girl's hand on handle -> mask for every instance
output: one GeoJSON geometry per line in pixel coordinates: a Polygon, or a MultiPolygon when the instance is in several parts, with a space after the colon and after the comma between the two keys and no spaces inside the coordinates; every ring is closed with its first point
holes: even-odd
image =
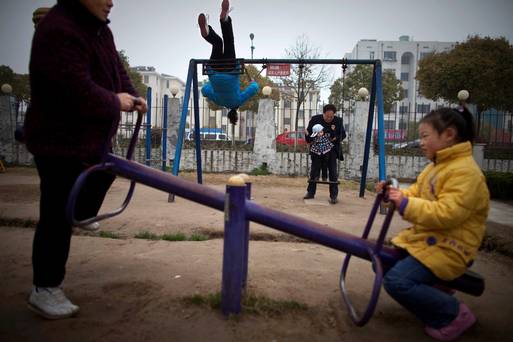
{"type": "Polygon", "coordinates": [[[377,183],[375,187],[375,192],[377,193],[381,193],[386,186],[387,185],[386,181],[381,181],[377,183]]]}
{"type": "Polygon", "coordinates": [[[134,108],[134,99],[135,99],[131,94],[127,93],[118,93],[117,96],[120,102],[121,111],[132,111],[134,108]]]}
{"type": "Polygon", "coordinates": [[[397,208],[399,208],[403,199],[404,196],[402,192],[397,188],[392,187],[388,187],[388,192],[387,190],[389,200],[393,202],[397,208]]]}

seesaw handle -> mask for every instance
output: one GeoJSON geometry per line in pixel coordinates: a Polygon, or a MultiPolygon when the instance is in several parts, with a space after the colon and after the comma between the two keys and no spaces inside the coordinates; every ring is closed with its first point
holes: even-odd
{"type": "MultiPolygon", "coordinates": [[[[380,232],[374,248],[368,247],[366,248],[372,262],[372,267],[375,273],[375,278],[370,300],[361,318],[356,311],[349,297],[345,283],[345,279],[351,256],[351,254],[347,254],[344,260],[340,276],[340,287],[342,295],[347,307],[352,321],[358,326],[363,326],[369,321],[373,314],[378,301],[383,279],[383,266],[379,254],[382,248],[395,208],[394,204],[390,203],[389,209],[385,218],[380,232]]],[[[377,195],[374,205],[372,209],[366,226],[362,235],[362,239],[367,239],[379,207],[382,201],[386,199],[386,187],[384,187],[382,192],[377,195]]],[[[399,187],[397,180],[392,178],[387,182],[387,186],[399,187]]]]}
{"type": "MultiPolygon", "coordinates": [[[[75,182],[69,196],[66,211],[67,220],[74,226],[83,226],[109,218],[116,216],[123,212],[128,205],[132,197],[135,188],[136,182],[132,180],[127,194],[121,206],[113,211],[80,221],[75,219],[75,212],[76,202],[81,189],[85,183],[88,176],[94,172],[103,171],[107,171],[112,167],[113,163],[106,162],[104,157],[104,162],[92,166],[81,173],[75,182]]],[[[131,161],[142,122],[142,113],[138,112],[136,123],[133,134],[131,138],[126,158],[126,159],[131,161]]],[[[136,98],[134,102],[138,101],[136,98]]]]}
{"type": "Polygon", "coordinates": [[[351,302],[345,283],[345,278],[351,256],[351,254],[347,254],[344,260],[340,276],[340,286],[342,295],[348,309],[352,321],[358,326],[364,326],[369,321],[373,314],[378,301],[383,278],[383,270],[382,263],[378,255],[368,246],[367,251],[371,257],[373,269],[375,273],[374,283],[370,300],[362,316],[359,316],[351,302]]]}

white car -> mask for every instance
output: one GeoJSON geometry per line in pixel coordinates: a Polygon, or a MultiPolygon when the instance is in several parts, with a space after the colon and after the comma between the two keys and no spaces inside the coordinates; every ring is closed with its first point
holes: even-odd
{"type": "Polygon", "coordinates": [[[392,149],[412,148],[419,148],[420,146],[420,139],[415,139],[417,140],[399,143],[392,145],[392,149]]]}

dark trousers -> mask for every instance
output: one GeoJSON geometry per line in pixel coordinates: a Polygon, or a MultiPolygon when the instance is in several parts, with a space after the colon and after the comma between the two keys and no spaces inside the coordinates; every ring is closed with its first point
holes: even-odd
{"type": "MultiPolygon", "coordinates": [[[[47,157],[34,157],[40,180],[40,215],[34,236],[32,260],[33,268],[33,282],[35,286],[44,287],[55,287],[61,284],[65,275],[65,268],[69,253],[72,230],[71,224],[66,220],[66,207],[69,195],[74,184],[80,173],[88,167],[79,160],[67,158],[47,157]]],[[[80,220],[96,216],[107,192],[115,177],[105,172],[95,172],[89,177],[84,185],[76,203],[75,216],[80,220]]]]}
{"type": "MultiPolygon", "coordinates": [[[[310,180],[318,180],[323,162],[327,165],[328,169],[329,179],[330,182],[336,182],[329,185],[330,198],[337,198],[338,194],[338,186],[336,183],[338,179],[337,166],[337,157],[336,153],[333,148],[327,153],[323,155],[318,155],[310,152],[311,157],[311,161],[310,180]]],[[[316,182],[309,182],[307,192],[315,196],[316,190],[316,182]]]]}
{"type": "MultiPolygon", "coordinates": [[[[236,57],[234,44],[234,40],[231,17],[228,17],[227,20],[220,20],[222,35],[222,40],[209,24],[209,34],[204,39],[212,45],[212,50],[210,58],[212,60],[234,60],[236,57]]],[[[228,62],[223,62],[213,63],[209,65],[214,69],[220,71],[229,71],[235,69],[235,62],[228,62]]]]}
{"type": "Polygon", "coordinates": [[[440,281],[430,270],[410,255],[395,264],[386,274],[383,280],[384,287],[388,294],[403,306],[411,312],[425,324],[432,328],[439,329],[451,323],[457,317],[459,310],[459,303],[457,299],[451,295],[432,286],[440,281]]]}

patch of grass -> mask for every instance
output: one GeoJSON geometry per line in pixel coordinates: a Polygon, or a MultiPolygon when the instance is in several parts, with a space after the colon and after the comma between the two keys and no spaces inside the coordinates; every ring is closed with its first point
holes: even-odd
{"type": "Polygon", "coordinates": [[[243,299],[242,303],[242,307],[244,311],[250,313],[258,315],[262,315],[277,316],[292,312],[307,311],[309,307],[305,304],[292,300],[275,300],[264,296],[246,295],[243,299]]]}
{"type": "Polygon", "coordinates": [[[165,234],[161,236],[162,240],[171,241],[185,241],[186,239],[186,238],[185,234],[181,233],[175,233],[171,234],[165,234]]]}
{"type": "Polygon", "coordinates": [[[188,240],[191,241],[205,241],[209,239],[209,237],[205,235],[201,234],[192,234],[189,238],[188,240]]]}
{"type": "Polygon", "coordinates": [[[143,231],[138,233],[133,237],[138,239],[155,240],[160,240],[161,238],[161,237],[155,234],[148,231],[143,231]]]}
{"type": "MultiPolygon", "coordinates": [[[[266,297],[247,294],[242,298],[242,310],[247,313],[257,315],[278,316],[293,312],[308,311],[308,305],[292,300],[276,300],[266,297]]],[[[214,294],[201,295],[197,294],[192,296],[183,297],[182,302],[188,305],[207,306],[213,309],[219,309],[221,305],[221,293],[216,293],[214,294]]]]}
{"type": "Polygon", "coordinates": [[[117,239],[121,239],[121,237],[117,234],[113,232],[109,231],[100,231],[98,234],[99,237],[106,238],[117,239]]]}
{"type": "Polygon", "coordinates": [[[259,175],[269,175],[271,174],[270,171],[269,171],[266,163],[262,163],[259,167],[253,169],[250,173],[250,175],[258,176],[259,175]]]}
{"type": "Polygon", "coordinates": [[[207,306],[213,309],[219,309],[221,306],[221,295],[219,291],[218,293],[212,294],[202,295],[196,294],[191,296],[187,296],[182,299],[183,303],[190,305],[203,306],[207,306]]]}
{"type": "Polygon", "coordinates": [[[0,226],[18,227],[25,228],[35,228],[37,224],[36,220],[29,219],[11,218],[0,217],[0,226]]]}

